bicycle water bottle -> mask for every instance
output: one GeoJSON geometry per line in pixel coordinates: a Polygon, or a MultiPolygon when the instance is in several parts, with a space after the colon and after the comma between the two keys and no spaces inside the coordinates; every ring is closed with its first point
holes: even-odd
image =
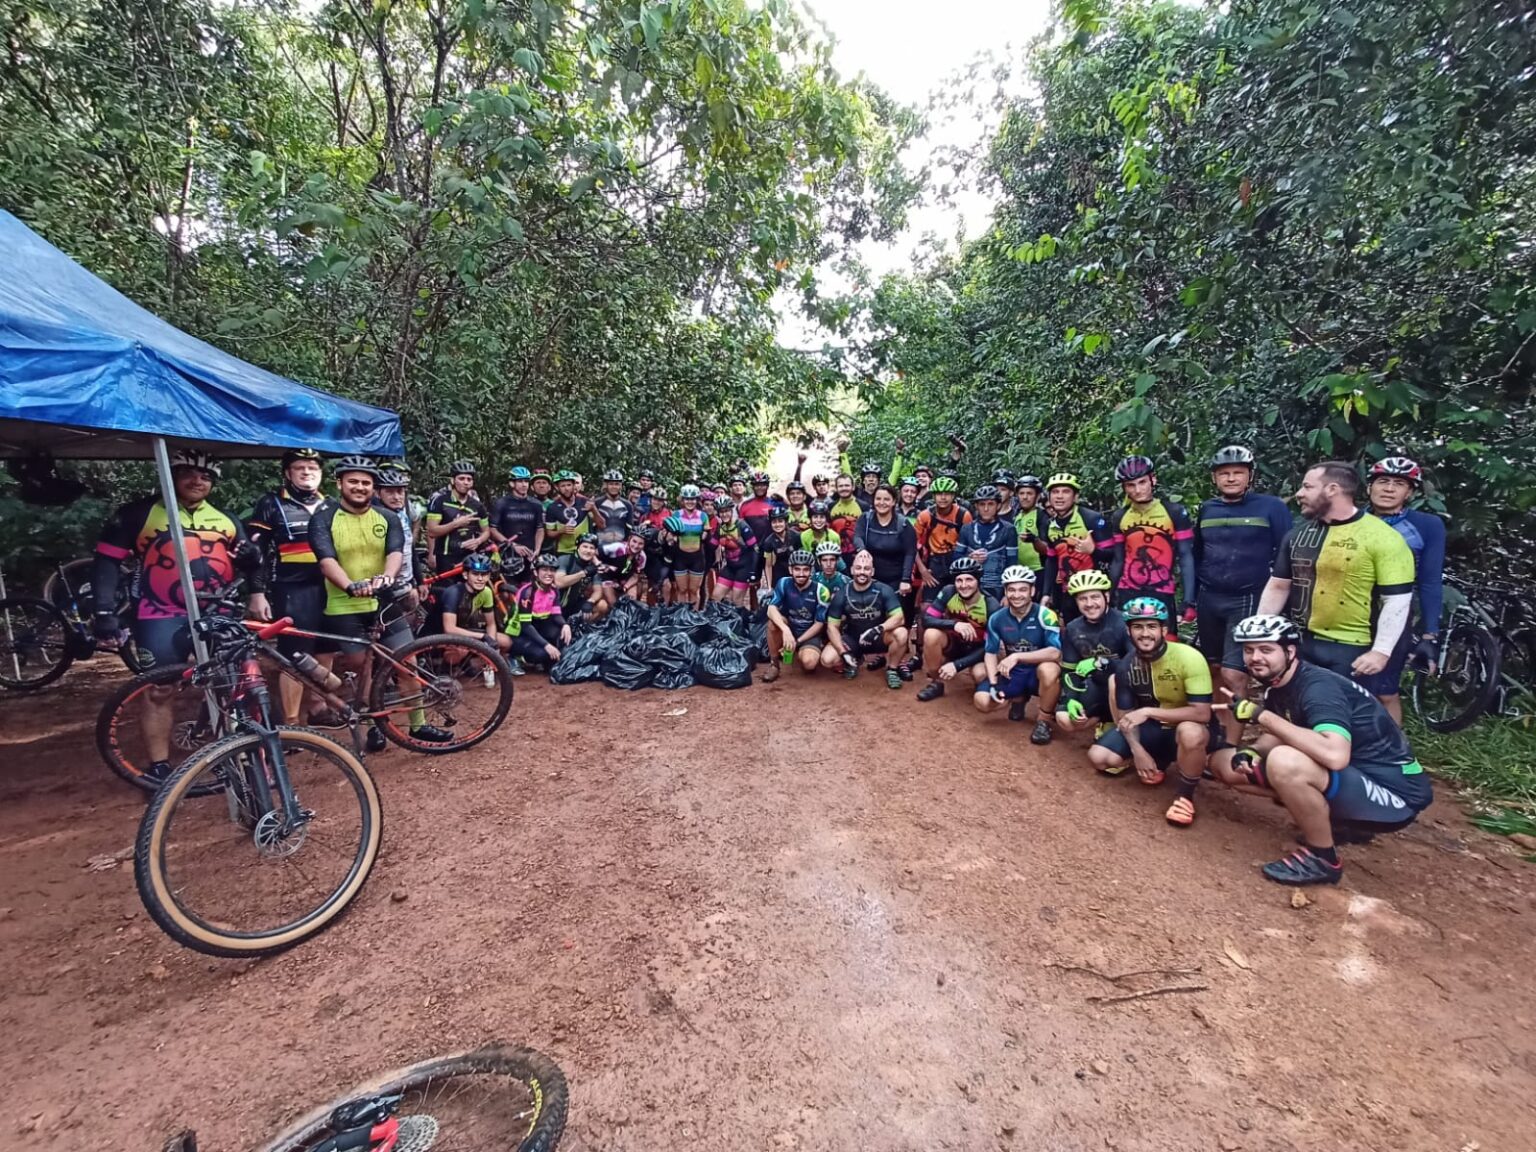
{"type": "Polygon", "coordinates": [[[325,691],[334,692],[342,686],[342,680],[322,665],[309,653],[296,653],[292,658],[292,662],[297,670],[313,684],[325,691]]]}

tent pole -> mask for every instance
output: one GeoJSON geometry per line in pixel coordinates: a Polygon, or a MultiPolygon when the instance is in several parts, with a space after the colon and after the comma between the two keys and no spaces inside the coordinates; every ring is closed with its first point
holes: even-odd
{"type": "Polygon", "coordinates": [[[171,538],[183,591],[194,657],[199,664],[206,662],[208,654],[195,625],[201,614],[197,603],[196,588],[180,523],[180,516],[165,437],[155,436],[152,441],[155,462],[161,489],[162,501],[167,513],[168,525],[172,527],[171,538]]]}

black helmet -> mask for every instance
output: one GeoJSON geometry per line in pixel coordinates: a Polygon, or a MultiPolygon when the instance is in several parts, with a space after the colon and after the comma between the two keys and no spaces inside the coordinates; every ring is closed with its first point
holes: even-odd
{"type": "Polygon", "coordinates": [[[357,454],[342,456],[335,463],[333,467],[333,474],[339,478],[342,474],[349,472],[361,472],[377,479],[379,474],[377,468],[372,460],[365,456],[357,454]]]}
{"type": "Polygon", "coordinates": [[[632,529],[632,534],[639,536],[648,543],[655,541],[658,535],[656,526],[648,521],[642,521],[632,529]]]}
{"type": "Polygon", "coordinates": [[[989,501],[1000,501],[1001,495],[997,487],[991,484],[985,484],[978,487],[973,493],[972,502],[989,501]]]}
{"type": "Polygon", "coordinates": [[[811,552],[804,549],[796,549],[790,553],[788,563],[791,567],[803,565],[808,567],[814,565],[814,558],[811,552]]]}
{"type": "Polygon", "coordinates": [[[1152,475],[1155,470],[1155,465],[1150,457],[1139,455],[1126,456],[1118,463],[1114,471],[1115,481],[1122,483],[1152,475]]]}
{"type": "Polygon", "coordinates": [[[735,501],[728,496],[723,495],[716,497],[714,503],[717,511],[722,513],[735,510],[736,506],[735,501]]]}
{"type": "Polygon", "coordinates": [[[603,474],[603,482],[617,482],[622,483],[624,479],[623,471],[616,469],[610,469],[603,474]]]}
{"type": "Polygon", "coordinates": [[[312,461],[318,463],[323,463],[320,453],[313,448],[292,448],[285,451],[281,458],[281,468],[284,472],[294,463],[301,461],[312,461]]]}
{"type": "Polygon", "coordinates": [[[482,553],[473,553],[465,558],[463,562],[463,570],[467,573],[489,575],[493,569],[492,561],[489,555],[482,553]]]}
{"type": "Polygon", "coordinates": [[[831,507],[830,502],[821,499],[817,499],[810,502],[808,509],[810,515],[815,516],[819,515],[825,517],[830,515],[831,507]]]}
{"type": "Polygon", "coordinates": [[[543,553],[536,558],[533,566],[537,569],[545,569],[558,570],[560,566],[558,558],[553,554],[547,553],[543,553]]]}
{"type": "Polygon", "coordinates": [[[806,487],[804,483],[798,480],[792,480],[786,486],[786,494],[797,491],[801,493],[806,493],[806,487]]]}
{"type": "Polygon", "coordinates": [[[1001,468],[994,471],[991,480],[992,484],[999,487],[1014,487],[1014,475],[1009,469],[1001,468]]]}
{"type": "Polygon", "coordinates": [[[528,565],[526,560],[519,554],[510,551],[502,555],[501,564],[502,575],[506,579],[515,579],[521,576],[527,569],[528,565]]]}
{"type": "Polygon", "coordinates": [[[473,462],[466,459],[459,459],[451,463],[448,469],[448,475],[454,476],[465,474],[472,476],[476,476],[476,468],[473,462]]]}
{"type": "Polygon", "coordinates": [[[882,470],[880,465],[876,462],[871,460],[866,460],[862,466],[860,472],[861,476],[874,475],[878,476],[882,475],[882,470]]]}
{"type": "Polygon", "coordinates": [[[969,556],[962,556],[951,563],[949,569],[950,575],[955,576],[963,574],[969,574],[979,576],[983,566],[969,556]]]}
{"type": "Polygon", "coordinates": [[[378,471],[376,478],[376,485],[381,488],[390,487],[407,487],[409,483],[409,476],[395,468],[387,467],[378,471]]]}
{"type": "Polygon", "coordinates": [[[1209,461],[1209,468],[1213,470],[1226,466],[1246,466],[1253,470],[1255,466],[1255,458],[1253,452],[1247,447],[1240,445],[1228,445],[1218,450],[1209,461]]]}
{"type": "Polygon", "coordinates": [[[578,539],[577,544],[591,544],[596,545],[599,541],[598,536],[593,533],[589,532],[581,535],[578,539]]]}
{"type": "Polygon", "coordinates": [[[778,503],[773,503],[768,514],[768,519],[770,523],[776,520],[787,521],[788,517],[788,510],[786,506],[778,503]]]}
{"type": "Polygon", "coordinates": [[[638,476],[639,479],[655,479],[655,473],[650,468],[644,468],[639,471],[638,476]]]}
{"type": "Polygon", "coordinates": [[[194,468],[207,473],[215,479],[222,478],[222,469],[217,459],[209,453],[200,449],[190,448],[177,449],[171,454],[169,463],[171,468],[184,467],[194,468]]]}
{"type": "Polygon", "coordinates": [[[1018,477],[1016,485],[1016,489],[1023,489],[1027,488],[1032,489],[1038,493],[1044,488],[1041,480],[1038,476],[1031,474],[1025,474],[1018,477]]]}

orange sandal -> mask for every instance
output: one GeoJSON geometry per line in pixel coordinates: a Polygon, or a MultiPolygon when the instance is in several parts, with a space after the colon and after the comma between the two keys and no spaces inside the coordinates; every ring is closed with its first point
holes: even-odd
{"type": "Polygon", "coordinates": [[[1166,773],[1160,769],[1154,769],[1150,775],[1142,775],[1138,770],[1138,778],[1142,784],[1149,786],[1157,786],[1163,784],[1166,778],[1166,773]]]}
{"type": "Polygon", "coordinates": [[[1191,799],[1181,796],[1174,801],[1165,814],[1165,818],[1169,824],[1181,827],[1188,827],[1195,821],[1195,809],[1191,799]]]}

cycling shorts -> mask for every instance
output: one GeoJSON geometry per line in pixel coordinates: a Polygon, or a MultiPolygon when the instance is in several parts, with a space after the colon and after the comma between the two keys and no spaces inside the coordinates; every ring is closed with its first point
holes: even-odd
{"type": "Polygon", "coordinates": [[[1333,772],[1324,795],[1329,807],[1330,819],[1336,823],[1341,821],[1374,826],[1381,830],[1390,830],[1403,827],[1415,820],[1419,812],[1393,791],[1350,764],[1340,771],[1333,772]]]}
{"type": "Polygon", "coordinates": [[[147,671],[152,668],[183,663],[192,658],[192,640],[187,618],[177,617],[133,620],[129,626],[141,671],[147,671]]]}
{"type": "Polygon", "coordinates": [[[1410,629],[1405,628],[1387,664],[1381,672],[1368,676],[1355,676],[1356,681],[1374,696],[1395,696],[1400,694],[1402,677],[1413,643],[1410,629]]]}
{"type": "Polygon", "coordinates": [[[524,621],[519,633],[511,638],[511,653],[527,662],[546,667],[551,662],[545,649],[547,644],[559,648],[561,627],[551,618],[524,621]]]}
{"type": "Polygon", "coordinates": [[[925,563],[930,573],[937,582],[937,587],[941,588],[950,582],[950,566],[958,554],[954,552],[931,555],[925,559],[925,563]]]}
{"type": "MultiPolygon", "coordinates": [[[[273,620],[291,616],[296,627],[313,631],[325,630],[324,608],[326,600],[326,589],[322,581],[286,584],[274,584],[267,592],[273,620]]],[[[282,634],[276,641],[279,651],[290,657],[298,653],[314,653],[318,642],[311,637],[282,634]]]]}
{"type": "Polygon", "coordinates": [[[338,638],[319,641],[320,651],[329,653],[356,654],[367,650],[372,640],[378,617],[377,611],[329,615],[323,618],[321,631],[332,634],[338,638]]]}
{"type": "Polygon", "coordinates": [[[678,576],[693,575],[703,576],[707,568],[707,559],[704,549],[693,552],[674,551],[671,567],[673,574],[678,576]]]}
{"type": "MultiPolygon", "coordinates": [[[[1021,664],[1014,667],[1002,684],[1001,693],[1006,700],[1027,699],[1039,694],[1038,666],[1021,664]]],[[[986,694],[989,689],[989,684],[983,682],[977,686],[977,694],[986,694]]]]}
{"type": "Polygon", "coordinates": [[[754,557],[748,556],[735,563],[727,562],[718,572],[718,583],[726,588],[736,590],[746,589],[753,586],[756,574],[756,562],[754,557]]]}
{"type": "Polygon", "coordinates": [[[1197,646],[1208,662],[1239,671],[1245,671],[1242,646],[1232,638],[1237,623],[1257,612],[1259,592],[1229,593],[1204,591],[1200,595],[1197,607],[1197,646]]]}
{"type": "Polygon", "coordinates": [[[1356,679],[1352,666],[1353,661],[1369,650],[1369,646],[1347,644],[1317,636],[1309,632],[1304,632],[1300,648],[1301,657],[1307,662],[1330,670],[1351,679],[1356,679]]]}
{"type": "MultiPolygon", "coordinates": [[[[1176,763],[1178,750],[1175,729],[1164,727],[1158,720],[1144,721],[1137,731],[1143,746],[1152,756],[1158,768],[1165,770],[1176,763]]],[[[1123,733],[1117,728],[1113,728],[1093,742],[1098,746],[1108,749],[1122,760],[1130,761],[1132,756],[1130,745],[1123,733]]]]}
{"type": "Polygon", "coordinates": [[[1080,677],[1071,672],[1063,672],[1062,704],[1057,707],[1064,709],[1066,703],[1075,700],[1081,705],[1084,715],[1104,721],[1111,721],[1113,717],[1110,707],[1108,685],[1101,676],[1080,677]]]}
{"type": "Polygon", "coordinates": [[[859,643],[859,634],[866,629],[852,629],[845,626],[842,631],[842,637],[844,646],[848,652],[857,658],[883,656],[887,655],[887,642],[883,630],[880,640],[866,648],[859,643]]]}
{"type": "Polygon", "coordinates": [[[946,662],[955,660],[973,653],[980,649],[984,642],[985,628],[978,625],[978,638],[973,641],[965,641],[952,629],[941,631],[944,637],[943,656],[946,662]]]}

